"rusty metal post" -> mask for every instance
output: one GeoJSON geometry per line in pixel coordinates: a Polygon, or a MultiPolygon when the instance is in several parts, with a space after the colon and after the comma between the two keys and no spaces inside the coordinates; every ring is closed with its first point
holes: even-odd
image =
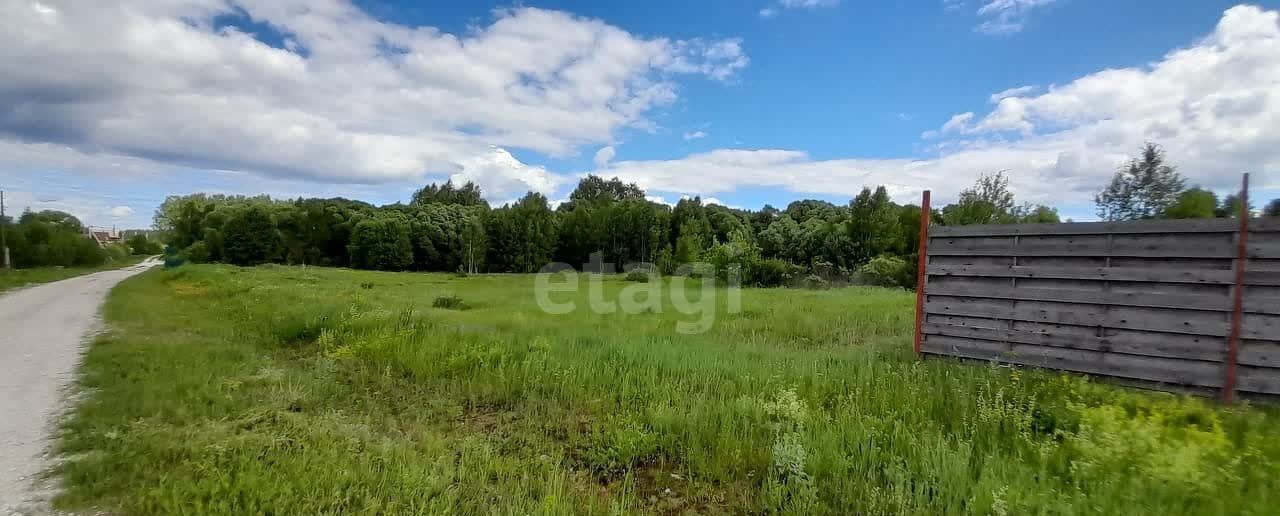
{"type": "Polygon", "coordinates": [[[930,191],[924,190],[922,196],[921,214],[919,233],[916,296],[915,317],[914,351],[916,355],[920,357],[923,338],[923,333],[925,290],[927,275],[928,247],[928,235],[931,218],[930,191]]]}
{"type": "Polygon", "coordinates": [[[1223,404],[1229,404],[1233,402],[1236,380],[1237,361],[1243,316],[1243,296],[1245,273],[1247,258],[1247,243],[1249,231],[1249,201],[1248,197],[1249,173],[1244,174],[1240,196],[1239,227],[1237,241],[1237,254],[1235,266],[1235,281],[1232,293],[1233,307],[1230,331],[1228,339],[1226,356],[1224,362],[1224,378],[1221,396],[1223,404]]]}

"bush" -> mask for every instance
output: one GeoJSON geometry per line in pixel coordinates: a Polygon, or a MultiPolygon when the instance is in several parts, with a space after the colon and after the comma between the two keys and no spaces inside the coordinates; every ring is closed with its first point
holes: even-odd
{"type": "Polygon", "coordinates": [[[859,268],[858,273],[864,280],[876,285],[888,287],[914,288],[914,269],[910,263],[902,258],[895,256],[882,255],[873,259],[859,268]]]}
{"type": "Polygon", "coordinates": [[[198,241],[193,244],[181,252],[179,256],[192,263],[208,263],[210,259],[210,253],[208,245],[203,241],[198,241]]]}
{"type": "Polygon", "coordinates": [[[805,271],[802,267],[780,259],[765,259],[754,263],[748,270],[748,280],[751,285],[761,287],[773,287],[786,285],[805,271]]]}
{"type": "Polygon", "coordinates": [[[652,271],[645,269],[634,269],[626,274],[625,279],[626,281],[635,282],[648,282],[654,280],[654,274],[652,271]]]}
{"type": "Polygon", "coordinates": [[[827,280],[816,274],[811,274],[805,278],[803,282],[803,287],[811,289],[824,289],[829,288],[830,284],[827,280]]]}
{"type": "Polygon", "coordinates": [[[110,261],[118,261],[127,259],[131,254],[131,250],[129,246],[119,243],[111,244],[105,247],[105,250],[110,261]]]}
{"type": "Polygon", "coordinates": [[[459,296],[455,295],[437,297],[433,302],[433,307],[438,308],[452,310],[466,310],[470,308],[459,296]]]}

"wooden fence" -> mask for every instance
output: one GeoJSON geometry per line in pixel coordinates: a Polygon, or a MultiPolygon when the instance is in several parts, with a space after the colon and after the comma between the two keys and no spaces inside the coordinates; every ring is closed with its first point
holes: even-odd
{"type": "Polygon", "coordinates": [[[1280,395],[1280,218],[1240,219],[1172,220],[1113,223],[1030,224],[922,228],[921,276],[918,300],[916,352],[1074,371],[1149,382],[1158,387],[1189,387],[1195,390],[1220,390],[1228,403],[1235,392],[1280,395]]]}

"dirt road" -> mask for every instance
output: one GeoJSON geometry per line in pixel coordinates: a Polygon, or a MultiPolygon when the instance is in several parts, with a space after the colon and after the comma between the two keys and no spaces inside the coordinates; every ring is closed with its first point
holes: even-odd
{"type": "Polygon", "coordinates": [[[24,289],[0,295],[0,515],[41,513],[47,501],[47,492],[35,485],[40,472],[48,465],[46,452],[68,386],[73,380],[86,339],[99,326],[98,311],[108,292],[120,281],[159,264],[158,260],[149,260],[141,264],[120,270],[105,271],[24,289]]]}

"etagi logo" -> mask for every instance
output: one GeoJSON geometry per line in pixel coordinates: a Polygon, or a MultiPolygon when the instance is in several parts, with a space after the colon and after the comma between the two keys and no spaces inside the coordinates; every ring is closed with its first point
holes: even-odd
{"type": "Polygon", "coordinates": [[[741,271],[736,266],[720,272],[708,263],[694,263],[683,265],[666,281],[660,279],[653,264],[643,262],[626,265],[626,271],[640,271],[651,276],[649,281],[635,283],[623,288],[614,300],[607,297],[604,280],[606,275],[617,272],[612,264],[603,263],[601,253],[593,253],[583,269],[587,274],[580,273],[565,263],[552,263],[543,267],[535,277],[535,296],[538,307],[546,313],[556,315],[568,315],[579,311],[579,294],[584,276],[587,283],[587,310],[593,314],[612,314],[620,311],[625,314],[662,313],[669,307],[680,314],[694,317],[692,321],[677,321],[675,328],[678,333],[688,335],[706,333],[714,324],[721,304],[718,299],[724,295],[724,313],[732,314],[741,313],[741,271]]]}

